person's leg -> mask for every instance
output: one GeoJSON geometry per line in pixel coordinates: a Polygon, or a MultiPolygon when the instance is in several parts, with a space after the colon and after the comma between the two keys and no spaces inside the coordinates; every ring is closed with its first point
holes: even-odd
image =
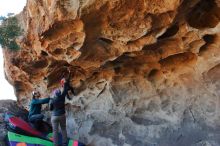
{"type": "Polygon", "coordinates": [[[67,137],[66,124],[66,118],[65,114],[61,116],[60,119],[60,124],[62,136],[62,140],[63,146],[67,146],[67,137]]]}
{"type": "Polygon", "coordinates": [[[58,130],[59,127],[58,122],[59,124],[59,120],[58,116],[53,116],[52,115],[51,120],[53,131],[53,140],[54,146],[58,146],[59,144],[58,139],[59,141],[58,137],[59,128],[58,130]]]}
{"type": "Polygon", "coordinates": [[[41,120],[42,130],[44,133],[48,133],[52,132],[52,128],[50,124],[44,121],[42,121],[41,120]]]}
{"type": "Polygon", "coordinates": [[[41,128],[41,121],[43,120],[44,116],[43,114],[35,114],[37,115],[33,115],[29,118],[29,122],[31,122],[35,129],[40,130],[41,128]]]}
{"type": "Polygon", "coordinates": [[[37,115],[32,115],[29,119],[30,122],[39,120],[43,120],[44,116],[43,114],[35,114],[37,115]]]}

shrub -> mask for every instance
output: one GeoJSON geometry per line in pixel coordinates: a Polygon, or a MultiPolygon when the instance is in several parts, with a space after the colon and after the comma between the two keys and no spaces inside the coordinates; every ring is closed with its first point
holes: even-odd
{"type": "Polygon", "coordinates": [[[10,17],[4,20],[3,21],[1,26],[0,27],[0,43],[3,48],[6,48],[12,50],[19,50],[20,48],[18,44],[16,42],[16,38],[22,34],[22,31],[18,24],[18,21],[16,17],[10,17]]]}

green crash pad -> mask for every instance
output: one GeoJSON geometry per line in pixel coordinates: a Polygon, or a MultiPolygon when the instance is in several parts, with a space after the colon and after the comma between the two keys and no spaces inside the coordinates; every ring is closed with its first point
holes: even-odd
{"type": "MultiPolygon", "coordinates": [[[[69,139],[68,146],[78,146],[78,141],[70,140],[69,139]]],[[[53,133],[49,133],[47,136],[47,138],[52,140],[53,133]]]]}
{"type": "Polygon", "coordinates": [[[8,136],[9,144],[11,146],[16,146],[21,143],[23,143],[24,146],[26,143],[26,146],[36,146],[34,145],[41,146],[53,146],[53,143],[50,141],[49,141],[35,137],[27,136],[19,134],[12,132],[8,132],[8,136]]]}
{"type": "MultiPolygon", "coordinates": [[[[53,143],[51,141],[42,139],[35,137],[27,136],[19,134],[12,132],[8,132],[8,134],[9,146],[21,146],[19,145],[24,146],[22,145],[29,146],[53,146],[53,143]]],[[[80,142],[72,140],[69,140],[68,145],[69,146],[83,146],[85,145],[80,143],[80,142]]],[[[51,133],[47,136],[49,139],[52,138],[52,133],[51,133]]]]}

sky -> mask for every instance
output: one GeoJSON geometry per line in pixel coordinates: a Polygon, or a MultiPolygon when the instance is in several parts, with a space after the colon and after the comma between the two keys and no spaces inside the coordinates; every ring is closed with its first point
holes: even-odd
{"type": "MultiPolygon", "coordinates": [[[[2,48],[0,48],[0,85],[0,100],[3,99],[11,99],[16,100],[16,96],[15,98],[13,87],[9,84],[5,78],[4,74],[3,63],[4,63],[3,60],[2,48]]],[[[0,0],[0,16],[7,16],[8,13],[13,13],[17,14],[21,12],[26,4],[26,0],[0,0]]]]}

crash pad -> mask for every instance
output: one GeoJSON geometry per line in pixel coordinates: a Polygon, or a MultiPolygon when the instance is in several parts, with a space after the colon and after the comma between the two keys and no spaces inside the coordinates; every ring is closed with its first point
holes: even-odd
{"type": "Polygon", "coordinates": [[[44,137],[44,134],[38,131],[31,127],[31,125],[22,119],[18,117],[12,116],[14,117],[10,117],[9,120],[9,126],[16,131],[16,130],[21,131],[28,134],[28,135],[40,137],[44,137]]]}
{"type": "Polygon", "coordinates": [[[9,146],[53,146],[53,143],[50,141],[38,138],[39,137],[33,137],[19,134],[12,132],[9,131],[8,134],[8,142],[9,146]]]}

